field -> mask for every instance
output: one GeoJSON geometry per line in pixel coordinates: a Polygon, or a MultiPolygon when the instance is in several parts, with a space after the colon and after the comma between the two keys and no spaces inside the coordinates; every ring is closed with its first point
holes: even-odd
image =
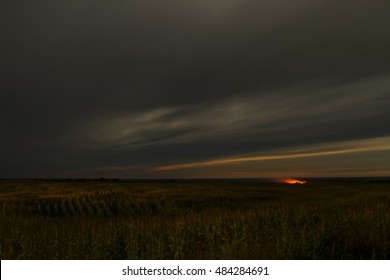
{"type": "Polygon", "coordinates": [[[0,259],[390,259],[390,182],[309,181],[306,185],[293,185],[256,181],[97,181],[1,180],[0,188],[0,259]]]}

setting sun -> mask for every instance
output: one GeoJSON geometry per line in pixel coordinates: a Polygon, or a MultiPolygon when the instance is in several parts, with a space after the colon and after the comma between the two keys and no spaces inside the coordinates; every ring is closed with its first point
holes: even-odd
{"type": "Polygon", "coordinates": [[[276,182],[284,183],[289,184],[306,184],[306,181],[302,180],[295,179],[289,178],[285,178],[281,179],[277,179],[276,182]]]}

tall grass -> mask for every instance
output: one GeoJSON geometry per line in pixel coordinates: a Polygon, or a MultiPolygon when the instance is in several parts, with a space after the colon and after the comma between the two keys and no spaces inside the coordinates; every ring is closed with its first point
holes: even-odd
{"type": "Polygon", "coordinates": [[[291,186],[275,184],[244,184],[206,183],[168,184],[105,182],[64,183],[56,182],[10,182],[0,182],[0,259],[7,259],[388,259],[390,254],[390,186],[386,184],[354,184],[314,183],[303,186],[291,186]]]}

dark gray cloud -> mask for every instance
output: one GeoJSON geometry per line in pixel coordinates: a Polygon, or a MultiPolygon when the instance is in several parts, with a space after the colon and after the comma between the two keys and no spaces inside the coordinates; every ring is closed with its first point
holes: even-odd
{"type": "Polygon", "coordinates": [[[160,165],[187,162],[329,142],[389,136],[390,74],[390,44],[388,11],[390,4],[385,1],[282,0],[244,1],[240,0],[164,1],[72,1],[2,1],[0,5],[2,42],[1,46],[0,85],[2,104],[0,123],[3,132],[0,142],[2,148],[1,177],[71,176],[87,169],[89,173],[127,169],[129,176],[153,176],[143,171],[160,165]]]}

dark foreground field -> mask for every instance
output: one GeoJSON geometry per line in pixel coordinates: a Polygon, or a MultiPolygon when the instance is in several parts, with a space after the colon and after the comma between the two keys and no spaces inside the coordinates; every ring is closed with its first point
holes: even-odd
{"type": "Polygon", "coordinates": [[[220,181],[136,182],[102,182],[8,181],[2,180],[0,184],[0,259],[390,259],[390,184],[385,182],[310,182],[305,185],[294,185],[249,181],[234,182],[220,181]]]}

